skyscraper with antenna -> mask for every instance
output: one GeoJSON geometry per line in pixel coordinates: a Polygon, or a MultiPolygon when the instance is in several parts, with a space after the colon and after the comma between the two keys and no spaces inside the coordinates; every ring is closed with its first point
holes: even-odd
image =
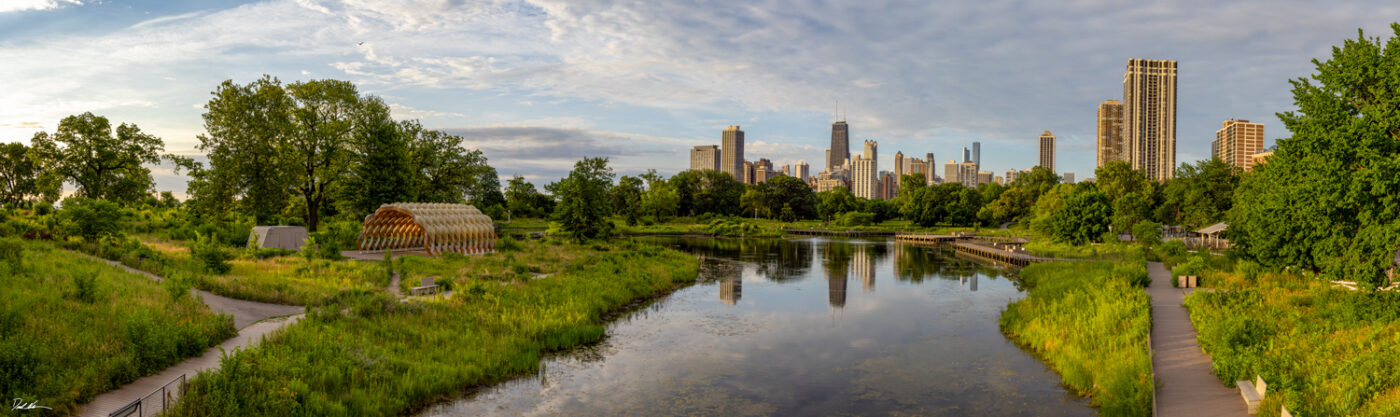
{"type": "Polygon", "coordinates": [[[827,171],[831,172],[841,168],[850,157],[849,148],[849,128],[842,113],[839,108],[839,99],[837,102],[837,109],[832,126],[831,142],[826,163],[827,171]]]}

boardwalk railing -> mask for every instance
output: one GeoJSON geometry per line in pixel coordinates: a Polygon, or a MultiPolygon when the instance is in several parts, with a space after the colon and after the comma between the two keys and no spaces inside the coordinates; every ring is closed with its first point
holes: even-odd
{"type": "Polygon", "coordinates": [[[126,417],[131,416],[140,417],[153,416],[164,411],[180,397],[187,385],[185,374],[181,375],[149,394],[128,404],[109,414],[109,417],[126,417]]]}

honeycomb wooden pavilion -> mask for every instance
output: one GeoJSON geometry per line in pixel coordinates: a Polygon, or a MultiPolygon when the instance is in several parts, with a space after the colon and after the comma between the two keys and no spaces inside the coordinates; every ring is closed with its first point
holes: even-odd
{"type": "Polygon", "coordinates": [[[471,205],[439,203],[394,203],[381,205],[376,211],[365,218],[363,229],[358,237],[358,248],[363,251],[402,250],[424,250],[430,255],[437,255],[443,252],[455,252],[465,254],[493,253],[496,237],[492,219],[471,205]]]}

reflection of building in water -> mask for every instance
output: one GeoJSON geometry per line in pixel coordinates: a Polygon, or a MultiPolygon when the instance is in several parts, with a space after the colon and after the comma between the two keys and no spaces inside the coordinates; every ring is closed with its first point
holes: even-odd
{"type": "Polygon", "coordinates": [[[960,283],[964,284],[969,286],[971,292],[976,292],[978,287],[978,277],[976,274],[972,274],[972,275],[964,277],[960,277],[960,283]]]}
{"type": "Polygon", "coordinates": [[[867,245],[856,246],[856,253],[852,260],[855,273],[862,283],[862,289],[866,292],[873,292],[875,288],[875,257],[873,251],[869,250],[867,245]]]}
{"type": "Polygon", "coordinates": [[[742,296],[742,281],[741,277],[722,278],[719,287],[719,295],[721,300],[728,305],[735,305],[742,296]]]}
{"type": "Polygon", "coordinates": [[[844,268],[833,271],[828,277],[829,295],[829,304],[833,307],[843,307],[846,299],[846,290],[847,272],[844,268]]]}

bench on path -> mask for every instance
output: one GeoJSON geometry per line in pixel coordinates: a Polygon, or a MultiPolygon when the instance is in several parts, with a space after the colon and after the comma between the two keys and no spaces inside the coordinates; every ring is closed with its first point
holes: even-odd
{"type": "Polygon", "coordinates": [[[438,285],[436,285],[433,277],[423,277],[419,286],[411,288],[410,295],[429,295],[438,294],[442,288],[438,285]]]}
{"type": "Polygon", "coordinates": [[[1265,397],[1267,385],[1260,376],[1256,375],[1256,381],[1252,384],[1248,381],[1237,381],[1237,385],[1247,405],[1247,412],[1252,415],[1258,413],[1258,406],[1265,397]]]}

